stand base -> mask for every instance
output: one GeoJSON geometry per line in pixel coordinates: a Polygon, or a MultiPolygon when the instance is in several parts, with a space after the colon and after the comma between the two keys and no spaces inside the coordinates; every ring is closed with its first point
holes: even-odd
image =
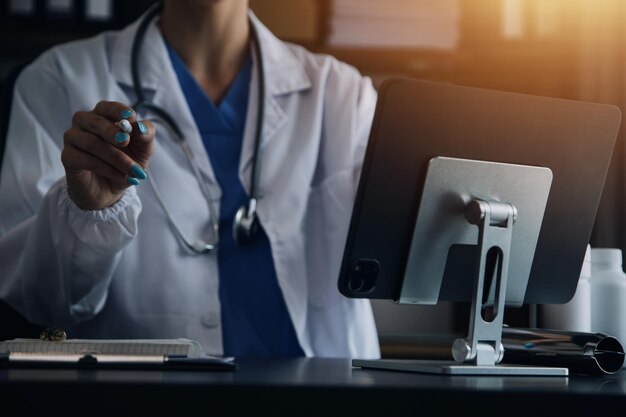
{"type": "Polygon", "coordinates": [[[352,359],[352,366],[371,369],[380,369],[433,374],[454,375],[481,375],[496,376],[500,375],[517,376],[569,376],[568,368],[548,367],[540,367],[519,365],[501,364],[490,366],[482,366],[470,364],[464,364],[451,361],[427,360],[389,359],[372,360],[356,359],[352,359]]]}

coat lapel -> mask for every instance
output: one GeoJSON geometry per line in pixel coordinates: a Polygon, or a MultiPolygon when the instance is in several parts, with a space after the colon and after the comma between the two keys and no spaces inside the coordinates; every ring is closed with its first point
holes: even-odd
{"type": "MultiPolygon", "coordinates": [[[[281,127],[286,123],[289,116],[281,107],[278,101],[278,97],[311,88],[311,82],[302,64],[288,47],[271,33],[256,17],[250,10],[249,17],[256,30],[262,50],[260,55],[263,61],[265,85],[264,114],[261,143],[262,151],[271,140],[277,137],[281,127]]],[[[240,179],[248,191],[254,154],[256,127],[258,115],[258,94],[259,72],[255,54],[253,54],[253,71],[251,79],[250,91],[242,153],[240,161],[240,179]]],[[[289,140],[285,136],[284,140],[289,140]]]]}

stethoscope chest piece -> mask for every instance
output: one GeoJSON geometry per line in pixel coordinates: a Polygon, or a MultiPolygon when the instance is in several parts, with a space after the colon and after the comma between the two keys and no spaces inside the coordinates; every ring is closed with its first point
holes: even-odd
{"type": "Polygon", "coordinates": [[[254,240],[258,233],[259,225],[256,209],[257,200],[254,198],[250,198],[248,206],[241,206],[236,213],[233,224],[233,238],[238,245],[244,245],[249,243],[254,240]]]}

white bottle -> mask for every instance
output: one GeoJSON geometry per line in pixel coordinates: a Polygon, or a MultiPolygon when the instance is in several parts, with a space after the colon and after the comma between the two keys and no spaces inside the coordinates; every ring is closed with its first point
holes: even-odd
{"type": "Polygon", "coordinates": [[[622,249],[615,249],[593,248],[591,252],[592,269],[591,288],[592,321],[591,326],[593,332],[600,332],[615,337],[623,346],[626,341],[626,274],[623,269],[622,249]]]}
{"type": "Polygon", "coordinates": [[[582,267],[575,293],[571,300],[564,304],[545,304],[541,306],[541,313],[542,327],[546,329],[561,330],[581,332],[591,332],[591,294],[590,289],[591,265],[591,248],[588,244],[582,267]]]}

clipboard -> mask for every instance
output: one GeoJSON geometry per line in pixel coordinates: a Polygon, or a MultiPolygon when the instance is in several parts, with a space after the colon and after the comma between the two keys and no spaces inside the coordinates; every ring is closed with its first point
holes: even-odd
{"type": "Polygon", "coordinates": [[[238,367],[233,357],[217,357],[211,356],[189,357],[169,355],[127,355],[105,354],[61,354],[39,353],[12,353],[0,353],[0,368],[63,369],[113,369],[136,370],[154,370],[217,371],[234,371],[238,367]]]}
{"type": "Polygon", "coordinates": [[[238,369],[233,357],[220,357],[207,355],[197,341],[183,338],[177,339],[70,339],[58,341],[31,339],[16,339],[0,342],[0,368],[81,369],[136,369],[211,371],[232,371],[238,369]]]}

